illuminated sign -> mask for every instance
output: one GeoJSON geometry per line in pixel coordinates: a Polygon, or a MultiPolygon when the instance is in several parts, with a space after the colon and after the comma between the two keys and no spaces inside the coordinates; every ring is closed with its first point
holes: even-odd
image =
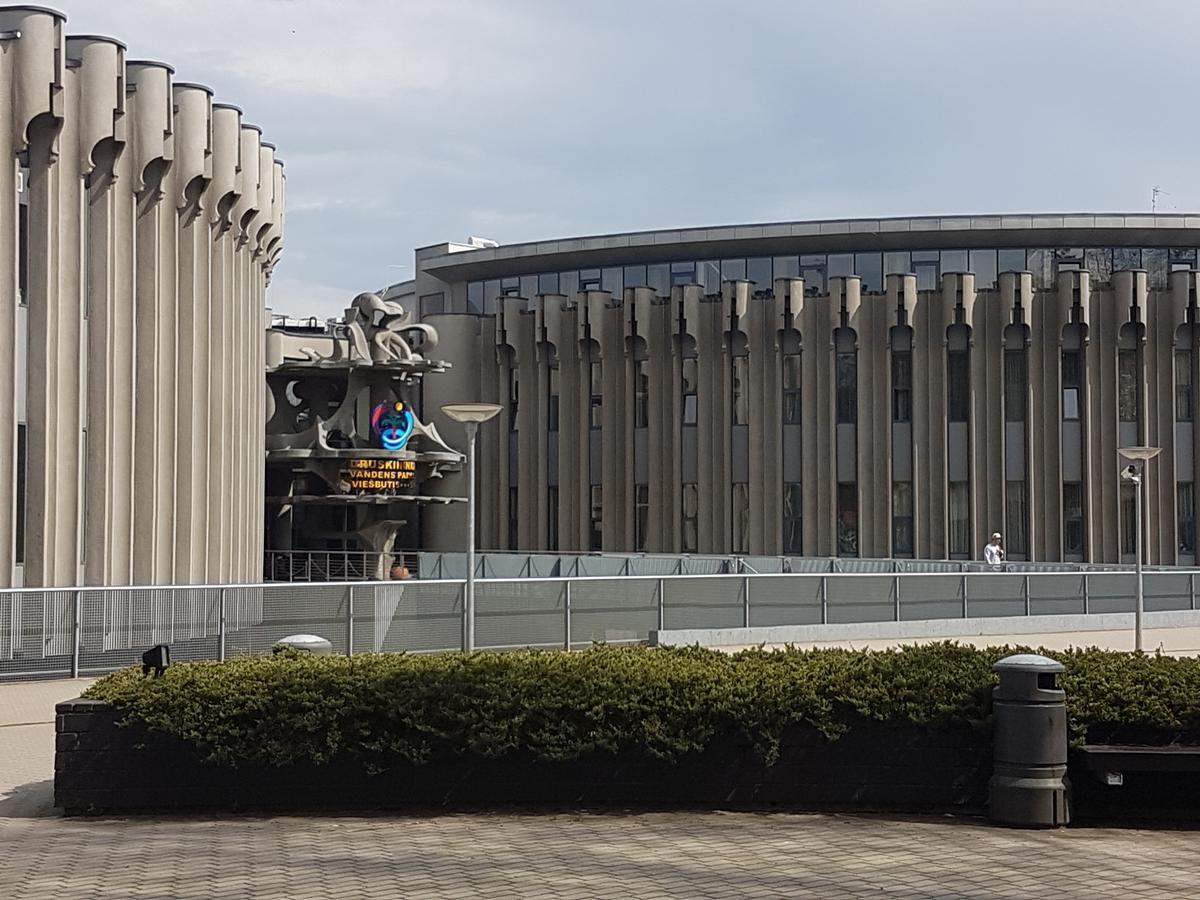
{"type": "Polygon", "coordinates": [[[416,462],[412,460],[380,459],[352,459],[342,474],[344,489],[351,491],[390,493],[405,490],[412,487],[416,474],[416,462]]]}
{"type": "Polygon", "coordinates": [[[397,451],[403,449],[412,434],[414,426],[414,418],[404,401],[390,401],[378,405],[371,411],[371,427],[378,435],[384,450],[397,451]]]}

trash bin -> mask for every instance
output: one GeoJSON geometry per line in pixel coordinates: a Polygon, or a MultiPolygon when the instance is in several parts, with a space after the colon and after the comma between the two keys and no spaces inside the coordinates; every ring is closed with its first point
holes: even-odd
{"type": "Polygon", "coordinates": [[[993,692],[994,738],[994,770],[989,786],[991,819],[999,823],[1027,827],[1055,827],[1069,824],[1069,786],[1067,775],[1067,721],[1064,691],[1057,686],[1057,675],[1065,670],[1060,662],[1035,654],[1019,654],[997,661],[992,668],[999,673],[999,684],[993,692]]]}
{"type": "Polygon", "coordinates": [[[334,650],[329,640],[319,636],[310,634],[298,634],[288,636],[278,641],[274,646],[278,648],[289,648],[315,655],[331,655],[334,650]]]}

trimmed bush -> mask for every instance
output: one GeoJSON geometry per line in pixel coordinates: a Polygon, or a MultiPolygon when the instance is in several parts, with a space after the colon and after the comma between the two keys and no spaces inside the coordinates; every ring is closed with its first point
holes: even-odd
{"type": "MultiPolygon", "coordinates": [[[[886,651],[749,651],[733,655],[697,648],[598,648],[576,653],[543,651],[434,655],[370,654],[352,657],[259,657],[219,663],[176,663],[159,679],[145,679],[136,667],[105,677],[84,695],[113,703],[123,718],[195,744],[206,757],[220,763],[282,766],[354,759],[375,772],[398,760],[416,764],[459,757],[575,760],[599,753],[672,761],[734,743],[752,747],[768,765],[775,761],[784,730],[805,723],[836,740],[858,716],[897,726],[919,725],[933,730],[990,727],[992,663],[1018,648],[977,648],[943,643],[886,651]]],[[[1090,728],[1149,731],[1200,740],[1200,660],[1084,650],[1052,653],[1068,667],[1063,680],[1076,740],[1090,728]]]]}

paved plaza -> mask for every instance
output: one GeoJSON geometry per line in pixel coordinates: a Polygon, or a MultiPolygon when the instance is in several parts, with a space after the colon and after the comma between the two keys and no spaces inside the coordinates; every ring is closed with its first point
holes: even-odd
{"type": "Polygon", "coordinates": [[[0,683],[0,896],[6,900],[96,898],[490,898],[513,897],[629,898],[872,897],[901,898],[1200,898],[1200,832],[1183,830],[1074,828],[1053,832],[1006,831],[972,819],[725,813],[570,814],[402,816],[244,816],[214,815],[63,819],[52,810],[53,703],[76,695],[87,682],[0,683]]]}

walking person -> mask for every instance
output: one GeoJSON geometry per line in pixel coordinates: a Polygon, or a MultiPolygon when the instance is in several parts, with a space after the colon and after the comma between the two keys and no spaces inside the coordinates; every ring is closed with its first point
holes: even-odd
{"type": "Polygon", "coordinates": [[[983,552],[984,560],[986,563],[998,569],[1004,561],[1005,556],[1005,552],[1002,545],[1002,535],[998,532],[992,534],[989,542],[985,547],[983,552]]]}

